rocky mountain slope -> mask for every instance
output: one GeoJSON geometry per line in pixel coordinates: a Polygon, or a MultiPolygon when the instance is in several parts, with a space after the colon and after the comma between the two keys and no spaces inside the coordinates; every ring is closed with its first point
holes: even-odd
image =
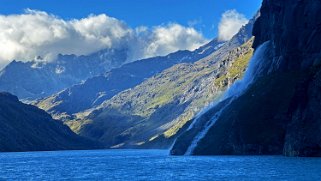
{"type": "MultiPolygon", "coordinates": [[[[145,80],[178,63],[191,63],[207,56],[222,46],[223,43],[215,39],[206,45],[194,51],[179,51],[163,57],[156,57],[137,61],[124,65],[119,68],[114,69],[100,76],[94,77],[87,80],[81,84],[75,85],[49,97],[39,101],[36,105],[54,115],[59,115],[60,118],[62,114],[70,115],[99,105],[106,100],[127,89],[132,88],[141,83],[145,80]]],[[[236,41],[242,41],[241,40],[234,40],[236,41]]]]}
{"type": "Polygon", "coordinates": [[[120,66],[125,63],[127,57],[127,53],[126,49],[106,49],[86,56],[64,55],[59,55],[56,60],[49,62],[45,62],[41,60],[36,60],[27,62],[13,61],[2,70],[0,72],[0,91],[5,91],[16,95],[21,99],[32,100],[45,97],[62,90],[75,84],[77,84],[91,77],[99,75],[109,70],[120,66]]]}
{"type": "Polygon", "coordinates": [[[55,150],[78,149],[89,149],[102,148],[99,144],[81,137],[72,132],[68,127],[62,124],[62,122],[52,119],[50,115],[36,107],[19,102],[18,98],[8,93],[0,93],[0,152],[25,151],[34,151],[55,150]]]}
{"type": "Polygon", "coordinates": [[[260,18],[256,21],[253,33],[255,37],[254,46],[257,56],[262,57],[254,69],[259,70],[252,77],[253,81],[245,91],[237,95],[232,95],[212,108],[197,119],[198,125],[187,131],[178,138],[172,150],[172,154],[184,154],[188,153],[200,155],[225,154],[237,154],[241,155],[256,154],[281,154],[289,156],[321,156],[321,122],[320,105],[321,91],[320,85],[321,71],[320,67],[321,53],[321,45],[319,41],[321,37],[321,1],[287,0],[282,1],[272,0],[264,0],[262,5],[260,18]]]}
{"type": "Polygon", "coordinates": [[[222,92],[236,80],[242,76],[245,69],[252,54],[252,42],[251,40],[240,47],[233,49],[229,52],[225,52],[219,56],[222,52],[218,51],[205,58],[198,61],[192,64],[185,63],[176,65],[145,81],[136,87],[122,92],[95,108],[84,113],[77,113],[78,119],[66,123],[77,133],[83,136],[98,140],[112,147],[137,147],[168,148],[172,144],[173,140],[177,135],[201,109],[205,107],[215,99],[219,98],[222,92]]]}

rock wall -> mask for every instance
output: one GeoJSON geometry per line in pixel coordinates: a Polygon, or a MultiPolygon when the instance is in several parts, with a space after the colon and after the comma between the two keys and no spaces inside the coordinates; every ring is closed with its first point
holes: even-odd
{"type": "MultiPolygon", "coordinates": [[[[253,35],[255,36],[254,46],[255,50],[266,41],[270,41],[269,53],[265,54],[263,59],[264,71],[256,77],[256,80],[243,95],[234,100],[222,113],[215,124],[198,144],[193,153],[198,155],[231,154],[245,155],[252,154],[258,155],[265,154],[282,154],[288,156],[321,156],[321,111],[321,70],[320,66],[321,56],[321,0],[264,0],[260,11],[261,15],[254,25],[253,35]]],[[[172,154],[183,154],[185,149],[183,145],[189,133],[184,133],[177,141],[172,150],[172,154]]],[[[214,117],[204,113],[204,119],[210,119],[214,117]]],[[[217,112],[215,107],[211,110],[213,115],[217,112]]]]}
{"type": "Polygon", "coordinates": [[[255,36],[254,48],[257,48],[258,46],[266,41],[272,41],[272,55],[273,57],[268,60],[271,67],[270,71],[280,70],[281,71],[299,69],[305,69],[309,68],[313,65],[319,64],[321,59],[321,42],[320,44],[321,36],[321,0],[264,0],[260,11],[261,15],[255,23],[253,31],[253,35],[255,36]]]}

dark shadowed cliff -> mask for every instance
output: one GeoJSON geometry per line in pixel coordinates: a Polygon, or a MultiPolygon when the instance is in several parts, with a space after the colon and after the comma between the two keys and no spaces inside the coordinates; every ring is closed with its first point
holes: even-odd
{"type": "Polygon", "coordinates": [[[255,37],[254,47],[257,51],[265,43],[265,51],[260,54],[259,73],[254,75],[252,84],[241,94],[230,98],[214,107],[202,116],[199,121],[203,125],[212,120],[217,120],[206,132],[203,127],[195,127],[181,136],[177,141],[172,150],[172,154],[184,154],[190,147],[197,134],[194,132],[201,132],[205,133],[197,143],[191,153],[201,155],[224,154],[283,154],[289,156],[321,156],[321,71],[320,67],[321,59],[321,0],[311,0],[264,0],[262,5],[260,18],[256,21],[253,33],[255,37]]]}
{"type": "Polygon", "coordinates": [[[97,143],[80,137],[75,134],[66,126],[59,121],[53,120],[49,114],[33,106],[20,103],[17,97],[7,93],[0,93],[0,152],[23,151],[36,151],[55,150],[78,149],[93,149],[101,147],[97,143]]]}

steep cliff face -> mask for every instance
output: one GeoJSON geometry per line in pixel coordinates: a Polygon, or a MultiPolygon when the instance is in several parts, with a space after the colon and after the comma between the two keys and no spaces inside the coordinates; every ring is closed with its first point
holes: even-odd
{"type": "MultiPolygon", "coordinates": [[[[255,80],[242,95],[232,98],[231,102],[225,101],[210,109],[206,114],[202,115],[200,120],[204,122],[215,119],[215,123],[197,143],[191,153],[203,155],[216,154],[283,154],[289,156],[321,156],[321,116],[320,109],[321,87],[320,83],[321,73],[320,63],[321,59],[321,46],[319,42],[321,38],[321,1],[295,0],[264,0],[262,5],[260,18],[256,21],[253,33],[255,37],[254,46],[257,50],[265,41],[267,50],[262,54],[260,75],[256,73],[255,80]],[[219,106],[224,107],[222,110],[219,106]]],[[[185,154],[195,138],[196,127],[179,137],[172,150],[172,154],[185,154]]]]}
{"type": "Polygon", "coordinates": [[[281,1],[275,0],[265,0],[262,5],[260,18],[256,22],[254,27],[253,34],[255,37],[254,48],[256,48],[263,43],[267,41],[272,41],[272,57],[266,60],[270,63],[270,72],[279,70],[280,71],[293,70],[302,69],[300,70],[308,69],[312,66],[320,64],[321,59],[320,54],[321,46],[320,42],[321,36],[321,0],[315,0],[311,1],[307,0],[285,0],[281,1]]]}
{"type": "Polygon", "coordinates": [[[320,98],[321,94],[320,89],[321,68],[320,70],[321,58],[321,0],[312,1],[304,0],[287,0],[283,1],[271,0],[264,0],[261,11],[262,15],[256,23],[254,30],[255,40],[254,47],[255,47],[267,40],[271,40],[273,45],[273,56],[267,60],[271,61],[270,72],[276,71],[283,72],[295,71],[300,73],[293,96],[287,112],[288,119],[282,121],[287,123],[284,138],[283,154],[290,156],[321,156],[321,115],[319,110],[321,109],[320,98]]]}

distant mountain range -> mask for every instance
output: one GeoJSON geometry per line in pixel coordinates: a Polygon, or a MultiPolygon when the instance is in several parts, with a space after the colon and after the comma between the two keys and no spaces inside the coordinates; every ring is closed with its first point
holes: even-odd
{"type": "Polygon", "coordinates": [[[91,77],[99,75],[114,68],[119,67],[124,64],[127,58],[127,49],[106,49],[86,56],[64,55],[58,55],[57,59],[51,62],[45,62],[41,60],[37,60],[25,62],[19,61],[13,61],[0,71],[0,91],[5,91],[17,95],[21,99],[32,100],[45,97],[71,86],[82,82],[91,77]]]}

